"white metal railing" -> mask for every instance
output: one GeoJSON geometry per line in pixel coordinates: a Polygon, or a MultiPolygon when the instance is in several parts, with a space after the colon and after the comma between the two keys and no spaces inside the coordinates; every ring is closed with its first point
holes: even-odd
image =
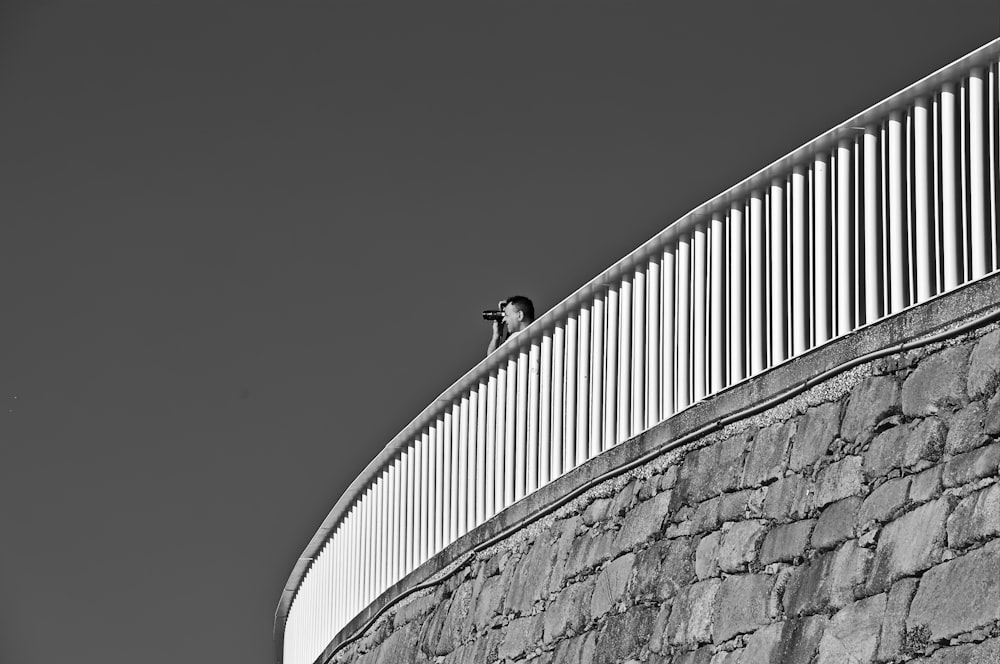
{"type": "Polygon", "coordinates": [[[848,121],[681,218],[512,339],[444,393],[388,445],[340,499],[300,560],[277,613],[284,621],[283,658],[286,664],[311,664],[346,623],[390,586],[463,534],[565,472],[711,394],[750,377],[822,343],[991,272],[997,266],[998,138],[998,39],[848,121]]]}

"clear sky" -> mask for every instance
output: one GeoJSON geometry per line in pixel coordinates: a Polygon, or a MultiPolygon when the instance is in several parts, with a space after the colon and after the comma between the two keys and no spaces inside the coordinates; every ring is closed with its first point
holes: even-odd
{"type": "Polygon", "coordinates": [[[683,213],[846,118],[1000,34],[1000,5],[994,0],[644,2],[527,1],[283,2],[2,1],[0,15],[0,661],[21,664],[273,662],[270,621],[292,564],[338,496],[378,450],[427,404],[482,358],[490,332],[478,313],[508,294],[526,293],[543,312],[683,213]]]}

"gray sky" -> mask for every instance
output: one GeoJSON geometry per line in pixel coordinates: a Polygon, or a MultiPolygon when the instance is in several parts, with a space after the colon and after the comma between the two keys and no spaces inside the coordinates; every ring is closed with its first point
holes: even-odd
{"type": "Polygon", "coordinates": [[[228,661],[261,664],[273,661],[270,620],[291,565],[338,496],[377,451],[429,402],[482,358],[490,331],[478,314],[507,294],[526,293],[543,312],[683,213],[844,119],[999,35],[1000,11],[996,0],[840,2],[348,2],[57,2],[4,0],[0,6],[0,526],[0,660],[17,664],[228,661]]]}

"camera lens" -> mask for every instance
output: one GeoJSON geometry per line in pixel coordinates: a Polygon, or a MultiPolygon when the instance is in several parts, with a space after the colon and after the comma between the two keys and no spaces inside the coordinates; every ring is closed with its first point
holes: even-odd
{"type": "Polygon", "coordinates": [[[483,310],[482,315],[484,320],[489,320],[498,321],[503,319],[503,312],[498,310],[483,310]]]}

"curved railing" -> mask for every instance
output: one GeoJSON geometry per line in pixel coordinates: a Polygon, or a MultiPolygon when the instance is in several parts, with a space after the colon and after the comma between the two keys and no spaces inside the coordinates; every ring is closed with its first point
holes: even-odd
{"type": "Polygon", "coordinates": [[[310,664],[344,626],[380,594],[461,535],[568,470],[706,397],[823,343],[994,271],[998,260],[997,192],[1000,169],[997,40],[838,126],[676,221],[514,337],[443,393],[387,445],[341,497],[294,568],[275,618],[285,664],[310,664]]]}

